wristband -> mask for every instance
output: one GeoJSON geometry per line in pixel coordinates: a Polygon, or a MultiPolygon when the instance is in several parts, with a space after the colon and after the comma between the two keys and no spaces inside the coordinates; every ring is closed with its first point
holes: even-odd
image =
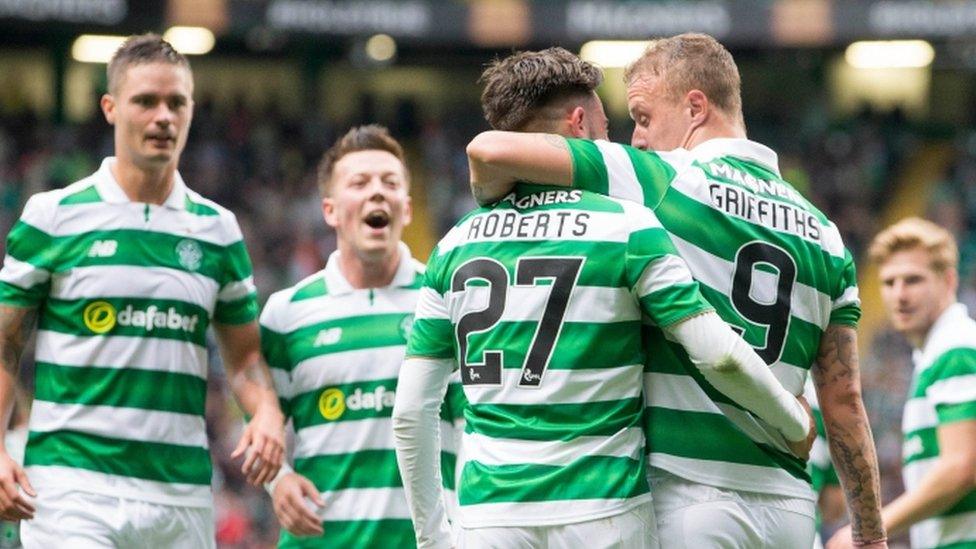
{"type": "Polygon", "coordinates": [[[863,547],[883,543],[887,542],[887,536],[873,540],[865,541],[853,541],[852,543],[854,547],[863,547]]]}

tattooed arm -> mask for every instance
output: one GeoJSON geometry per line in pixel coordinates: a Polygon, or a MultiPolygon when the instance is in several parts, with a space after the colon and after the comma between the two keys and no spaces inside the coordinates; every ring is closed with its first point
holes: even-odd
{"type": "Polygon", "coordinates": [[[252,449],[245,459],[241,469],[250,483],[259,486],[275,477],[282,463],[284,452],[284,419],[273,385],[269,369],[260,352],[260,336],[257,322],[253,321],[242,325],[214,324],[230,387],[244,411],[251,416],[239,442],[231,457],[235,458],[243,454],[248,448],[252,449]]]}
{"type": "Polygon", "coordinates": [[[0,518],[7,520],[33,519],[34,508],[20,491],[21,487],[29,496],[37,496],[22,466],[9,457],[5,444],[5,437],[14,403],[17,374],[23,350],[33,328],[37,312],[36,308],[25,308],[0,305],[0,360],[2,364],[0,371],[0,448],[0,518]]]}
{"type": "Polygon", "coordinates": [[[475,199],[482,205],[492,203],[502,198],[511,191],[516,181],[569,186],[573,183],[572,158],[564,138],[553,134],[529,133],[497,131],[486,131],[476,136],[469,144],[466,149],[469,160],[470,182],[475,199]]]}
{"type": "Polygon", "coordinates": [[[851,542],[860,544],[885,539],[886,535],[881,516],[880,486],[877,458],[871,431],[862,401],[857,346],[856,330],[852,327],[831,324],[823,335],[812,375],[820,404],[831,455],[846,497],[851,516],[851,542]]]}

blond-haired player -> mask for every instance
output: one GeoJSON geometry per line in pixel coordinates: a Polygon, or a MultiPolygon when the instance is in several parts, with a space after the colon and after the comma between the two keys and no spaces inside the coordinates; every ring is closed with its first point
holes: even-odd
{"type": "MultiPolygon", "coordinates": [[[[976,323],[969,316],[966,306],[957,302],[958,274],[958,252],[955,240],[947,230],[929,221],[918,218],[907,218],[885,229],[875,237],[869,250],[871,260],[879,266],[882,298],[892,326],[906,337],[913,347],[914,372],[903,416],[903,476],[906,492],[882,509],[882,517],[888,532],[895,534],[910,528],[912,548],[959,547],[976,547],[976,323]]],[[[841,531],[828,547],[842,547],[845,537],[841,531]]]]}

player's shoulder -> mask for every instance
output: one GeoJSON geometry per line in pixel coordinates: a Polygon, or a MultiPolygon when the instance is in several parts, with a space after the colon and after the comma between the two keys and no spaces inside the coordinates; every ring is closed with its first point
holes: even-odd
{"type": "Polygon", "coordinates": [[[187,212],[199,219],[208,230],[213,232],[217,240],[224,244],[230,244],[242,240],[242,233],[236,215],[227,208],[189,188],[185,186],[185,207],[187,212]]]}
{"type": "Polygon", "coordinates": [[[297,304],[313,299],[328,297],[329,293],[323,270],[308,276],[291,286],[272,293],[266,302],[261,315],[261,324],[273,329],[282,327],[289,317],[289,310],[297,304]]]}
{"type": "Polygon", "coordinates": [[[20,220],[44,231],[50,232],[54,230],[59,208],[84,203],[101,202],[95,187],[97,179],[94,174],[61,188],[35,193],[28,198],[24,206],[20,220]]]}
{"type": "Polygon", "coordinates": [[[657,216],[653,210],[641,204],[628,200],[597,195],[606,200],[611,201],[619,207],[622,221],[620,225],[621,229],[631,232],[655,228],[663,228],[657,216]]]}
{"type": "Polygon", "coordinates": [[[205,197],[196,191],[188,187],[185,187],[185,206],[188,212],[194,215],[205,217],[214,217],[223,220],[234,220],[236,223],[236,217],[233,212],[214,201],[205,197]]]}
{"type": "Polygon", "coordinates": [[[968,315],[968,311],[964,305],[954,304],[937,322],[929,336],[924,349],[923,357],[934,362],[949,353],[964,351],[969,355],[976,357],[976,322],[968,315]]]}

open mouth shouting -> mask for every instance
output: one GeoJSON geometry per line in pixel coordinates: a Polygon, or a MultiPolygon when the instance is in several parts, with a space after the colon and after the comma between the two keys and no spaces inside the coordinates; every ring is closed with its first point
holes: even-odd
{"type": "Polygon", "coordinates": [[[388,212],[381,210],[375,210],[370,212],[365,216],[364,221],[368,226],[374,229],[381,229],[385,228],[390,224],[391,220],[390,214],[388,212]]]}

